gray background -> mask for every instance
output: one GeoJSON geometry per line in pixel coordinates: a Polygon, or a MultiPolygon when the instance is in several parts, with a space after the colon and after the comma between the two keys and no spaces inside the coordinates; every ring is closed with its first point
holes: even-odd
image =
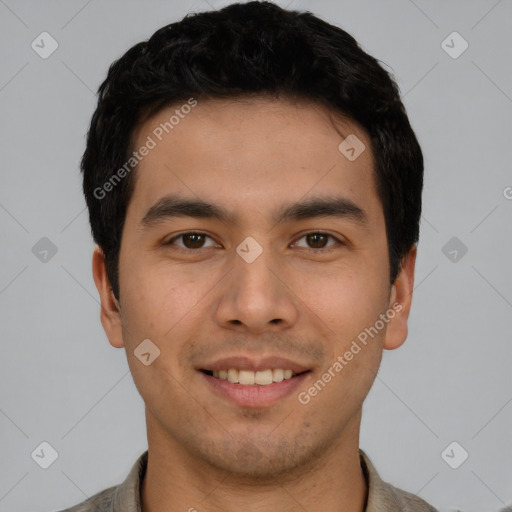
{"type": "MultiPolygon", "coordinates": [[[[394,72],[426,158],[424,208],[409,339],[401,349],[385,353],[381,370],[364,407],[360,442],[385,480],[419,495],[442,510],[496,511],[512,503],[512,270],[512,180],[511,163],[512,83],[512,4],[511,0],[452,1],[282,1],[279,5],[310,10],[354,35],[365,49],[385,63],[394,72]],[[452,469],[440,454],[455,440],[470,454],[458,469],[452,469]],[[469,43],[469,48],[455,60],[440,45],[455,30],[469,43]],[[459,247],[442,248],[454,236],[459,247]],[[462,257],[461,242],[469,249],[462,257]]],[[[131,379],[124,352],[110,347],[99,321],[99,305],[91,273],[92,246],[78,168],[86,130],[95,105],[95,93],[111,62],[140,40],[147,39],[156,29],[191,12],[223,6],[227,1],[26,1],[0,0],[1,68],[0,91],[2,145],[0,203],[1,240],[0,257],[0,511],[47,512],[64,508],[124,479],[135,460],[147,447],[143,403],[131,379]],[[30,46],[42,31],[48,31],[60,46],[51,56],[43,60],[30,46]],[[45,471],[30,456],[44,440],[58,452],[58,459],[45,471]],[[56,255],[40,253],[48,242],[32,248],[45,236],[57,247],[56,255]]],[[[453,51],[461,48],[460,41],[447,40],[453,51]]],[[[460,458],[460,447],[450,453],[452,462],[460,458]]]]}

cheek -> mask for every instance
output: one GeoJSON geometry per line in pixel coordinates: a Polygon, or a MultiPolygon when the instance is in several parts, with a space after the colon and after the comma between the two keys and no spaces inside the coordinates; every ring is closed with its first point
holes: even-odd
{"type": "Polygon", "coordinates": [[[345,418],[348,411],[355,413],[366,396],[373,383],[381,361],[383,340],[385,329],[371,330],[387,308],[387,301],[385,281],[377,279],[376,276],[358,276],[354,273],[338,279],[315,279],[304,280],[304,289],[311,285],[318,293],[308,295],[307,304],[329,329],[325,339],[326,357],[314,383],[305,392],[309,397],[322,396],[314,403],[328,415],[332,415],[336,410],[341,418],[345,418]]]}
{"type": "Polygon", "coordinates": [[[151,287],[151,282],[146,279],[141,281],[123,303],[123,325],[132,344],[138,339],[150,338],[158,344],[162,343],[169,335],[173,329],[191,308],[189,304],[193,301],[184,293],[177,293],[173,287],[166,287],[160,282],[151,287]]]}
{"type": "Polygon", "coordinates": [[[370,323],[373,324],[387,304],[387,283],[380,270],[376,272],[366,265],[361,271],[341,268],[327,273],[301,273],[300,279],[295,286],[302,301],[325,322],[334,333],[345,338],[353,334],[353,329],[364,328],[370,323]]]}
{"type": "MultiPolygon", "coordinates": [[[[133,349],[139,343],[148,337],[163,351],[177,353],[180,347],[195,329],[204,323],[205,296],[219,278],[214,272],[206,273],[191,270],[175,265],[171,266],[168,262],[158,262],[145,265],[126,258],[125,270],[123,274],[122,300],[124,337],[126,345],[133,349]]],[[[176,357],[170,357],[172,362],[176,357]]]]}
{"type": "Polygon", "coordinates": [[[123,333],[129,365],[136,386],[146,403],[154,410],[165,406],[158,401],[168,399],[171,394],[175,403],[187,398],[184,388],[182,361],[178,355],[183,346],[189,342],[191,325],[200,325],[201,320],[199,309],[193,306],[200,302],[197,294],[201,292],[194,286],[184,286],[183,283],[172,280],[172,276],[179,273],[146,271],[142,268],[133,271],[127,280],[130,284],[123,302],[123,333]],[[146,366],[137,356],[137,352],[142,353],[138,348],[148,338],[152,343],[147,350],[151,353],[152,362],[146,366]]]}

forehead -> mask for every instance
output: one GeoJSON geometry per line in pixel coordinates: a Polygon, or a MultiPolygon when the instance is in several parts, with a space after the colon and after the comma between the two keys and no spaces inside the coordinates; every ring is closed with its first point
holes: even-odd
{"type": "Polygon", "coordinates": [[[337,116],[319,104],[257,97],[252,98],[221,100],[198,100],[194,107],[191,102],[184,102],[165,108],[139,126],[133,136],[134,148],[151,147],[137,165],[134,193],[129,208],[141,211],[168,194],[179,194],[188,198],[200,198],[221,204],[248,217],[255,213],[262,213],[272,205],[278,208],[281,204],[305,198],[310,194],[315,196],[339,194],[357,203],[363,203],[370,217],[379,214],[380,204],[377,197],[374,176],[374,164],[369,140],[366,133],[355,123],[337,116]],[[348,141],[357,153],[364,149],[355,159],[346,157],[344,142],[348,141]]]}

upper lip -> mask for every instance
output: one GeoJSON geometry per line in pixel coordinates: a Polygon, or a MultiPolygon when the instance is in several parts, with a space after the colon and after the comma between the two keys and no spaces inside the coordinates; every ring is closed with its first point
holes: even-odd
{"type": "Polygon", "coordinates": [[[270,369],[288,369],[295,373],[302,373],[311,369],[286,358],[277,356],[273,356],[258,358],[254,357],[252,358],[245,356],[231,356],[215,360],[215,361],[201,365],[196,369],[201,370],[215,371],[232,369],[256,371],[260,371],[270,369]]]}

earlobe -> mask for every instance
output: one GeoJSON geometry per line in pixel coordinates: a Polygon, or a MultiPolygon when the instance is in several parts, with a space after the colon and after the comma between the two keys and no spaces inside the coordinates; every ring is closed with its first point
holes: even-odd
{"type": "Polygon", "coordinates": [[[405,342],[408,332],[408,328],[407,324],[412,302],[412,296],[414,284],[414,273],[417,250],[416,245],[413,245],[407,255],[403,258],[401,269],[392,287],[390,295],[389,310],[394,312],[393,317],[389,315],[390,320],[388,324],[384,341],[384,348],[390,350],[398,348],[405,342]]]}
{"type": "Polygon", "coordinates": [[[94,250],[92,260],[92,265],[93,277],[99,294],[101,306],[101,311],[100,316],[102,325],[108,338],[110,344],[117,348],[121,348],[125,345],[122,336],[122,328],[120,312],[120,305],[113,293],[107,273],[104,253],[98,245],[94,250]]]}

